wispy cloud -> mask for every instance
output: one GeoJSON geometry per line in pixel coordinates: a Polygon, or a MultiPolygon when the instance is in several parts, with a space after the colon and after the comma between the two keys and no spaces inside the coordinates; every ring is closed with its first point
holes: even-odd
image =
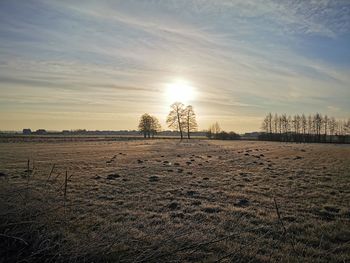
{"type": "MultiPolygon", "coordinates": [[[[228,129],[237,127],[227,121],[230,116],[247,120],[241,130],[259,128],[260,124],[254,122],[268,111],[319,111],[332,112],[342,117],[350,113],[350,108],[344,98],[350,98],[350,63],[337,63],[338,57],[330,57],[335,48],[339,54],[347,52],[346,44],[350,44],[350,4],[346,1],[245,1],[241,0],[229,1],[189,0],[165,1],[128,1],[27,1],[22,4],[6,1],[0,3],[0,89],[1,100],[0,112],[13,113],[19,121],[16,127],[20,127],[23,114],[16,109],[26,109],[35,115],[46,109],[46,121],[50,119],[50,112],[75,112],[77,119],[84,112],[104,114],[106,118],[120,113],[136,121],[104,122],[102,129],[135,128],[138,114],[146,111],[153,112],[163,119],[168,107],[162,101],[162,93],[167,82],[179,77],[190,80],[198,92],[198,97],[192,102],[202,119],[201,127],[205,128],[214,117],[220,116],[228,129]],[[320,47],[327,51],[327,56],[322,52],[304,50],[305,46],[320,47]],[[339,111],[332,110],[328,105],[336,105],[339,111]]],[[[66,128],[67,119],[62,117],[62,125],[66,128]]]]}

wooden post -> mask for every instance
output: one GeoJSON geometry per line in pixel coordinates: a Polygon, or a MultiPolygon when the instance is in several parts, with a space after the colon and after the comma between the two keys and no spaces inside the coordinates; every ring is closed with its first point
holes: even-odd
{"type": "Polygon", "coordinates": [[[64,192],[64,213],[66,213],[66,204],[67,188],[68,176],[68,172],[66,169],[65,177],[64,192]]]}
{"type": "Polygon", "coordinates": [[[48,182],[55,168],[55,164],[53,164],[53,165],[50,172],[46,182],[48,182]]]}

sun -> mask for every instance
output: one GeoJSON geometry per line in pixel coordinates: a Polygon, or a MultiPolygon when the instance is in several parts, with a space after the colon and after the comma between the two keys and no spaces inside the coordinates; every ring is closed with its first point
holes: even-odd
{"type": "Polygon", "coordinates": [[[167,84],[166,87],[165,94],[167,102],[171,102],[169,103],[176,102],[189,103],[189,102],[194,100],[195,96],[195,91],[193,86],[188,82],[184,80],[177,80],[167,84]]]}

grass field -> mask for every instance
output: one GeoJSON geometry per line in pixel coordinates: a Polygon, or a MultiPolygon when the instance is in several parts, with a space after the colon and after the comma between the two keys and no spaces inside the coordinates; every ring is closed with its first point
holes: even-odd
{"type": "Polygon", "coordinates": [[[0,143],[0,225],[0,261],[5,262],[21,261],[30,262],[47,261],[82,262],[295,262],[350,262],[350,145],[302,144],[264,142],[191,140],[180,142],[176,140],[153,140],[40,142],[13,141],[0,143]],[[26,165],[29,158],[29,171],[26,165]]]}

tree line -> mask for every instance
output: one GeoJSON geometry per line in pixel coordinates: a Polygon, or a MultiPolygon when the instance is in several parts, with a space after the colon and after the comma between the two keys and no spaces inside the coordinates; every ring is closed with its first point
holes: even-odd
{"type": "Polygon", "coordinates": [[[325,142],[350,143],[350,119],[346,120],[338,120],[332,117],[318,113],[311,115],[299,114],[291,116],[286,114],[281,114],[281,115],[269,113],[263,120],[261,128],[263,132],[258,139],[265,140],[295,142],[325,142]]]}
{"type": "MultiPolygon", "coordinates": [[[[189,140],[191,137],[191,132],[197,131],[198,126],[196,119],[196,115],[194,111],[193,106],[190,105],[186,106],[180,102],[174,102],[170,107],[171,109],[167,117],[166,122],[169,128],[179,131],[182,140],[185,134],[186,135],[189,140]]],[[[157,118],[147,113],[146,113],[141,116],[138,127],[139,131],[144,135],[144,138],[154,137],[155,134],[161,130],[161,126],[157,118]]]]}

